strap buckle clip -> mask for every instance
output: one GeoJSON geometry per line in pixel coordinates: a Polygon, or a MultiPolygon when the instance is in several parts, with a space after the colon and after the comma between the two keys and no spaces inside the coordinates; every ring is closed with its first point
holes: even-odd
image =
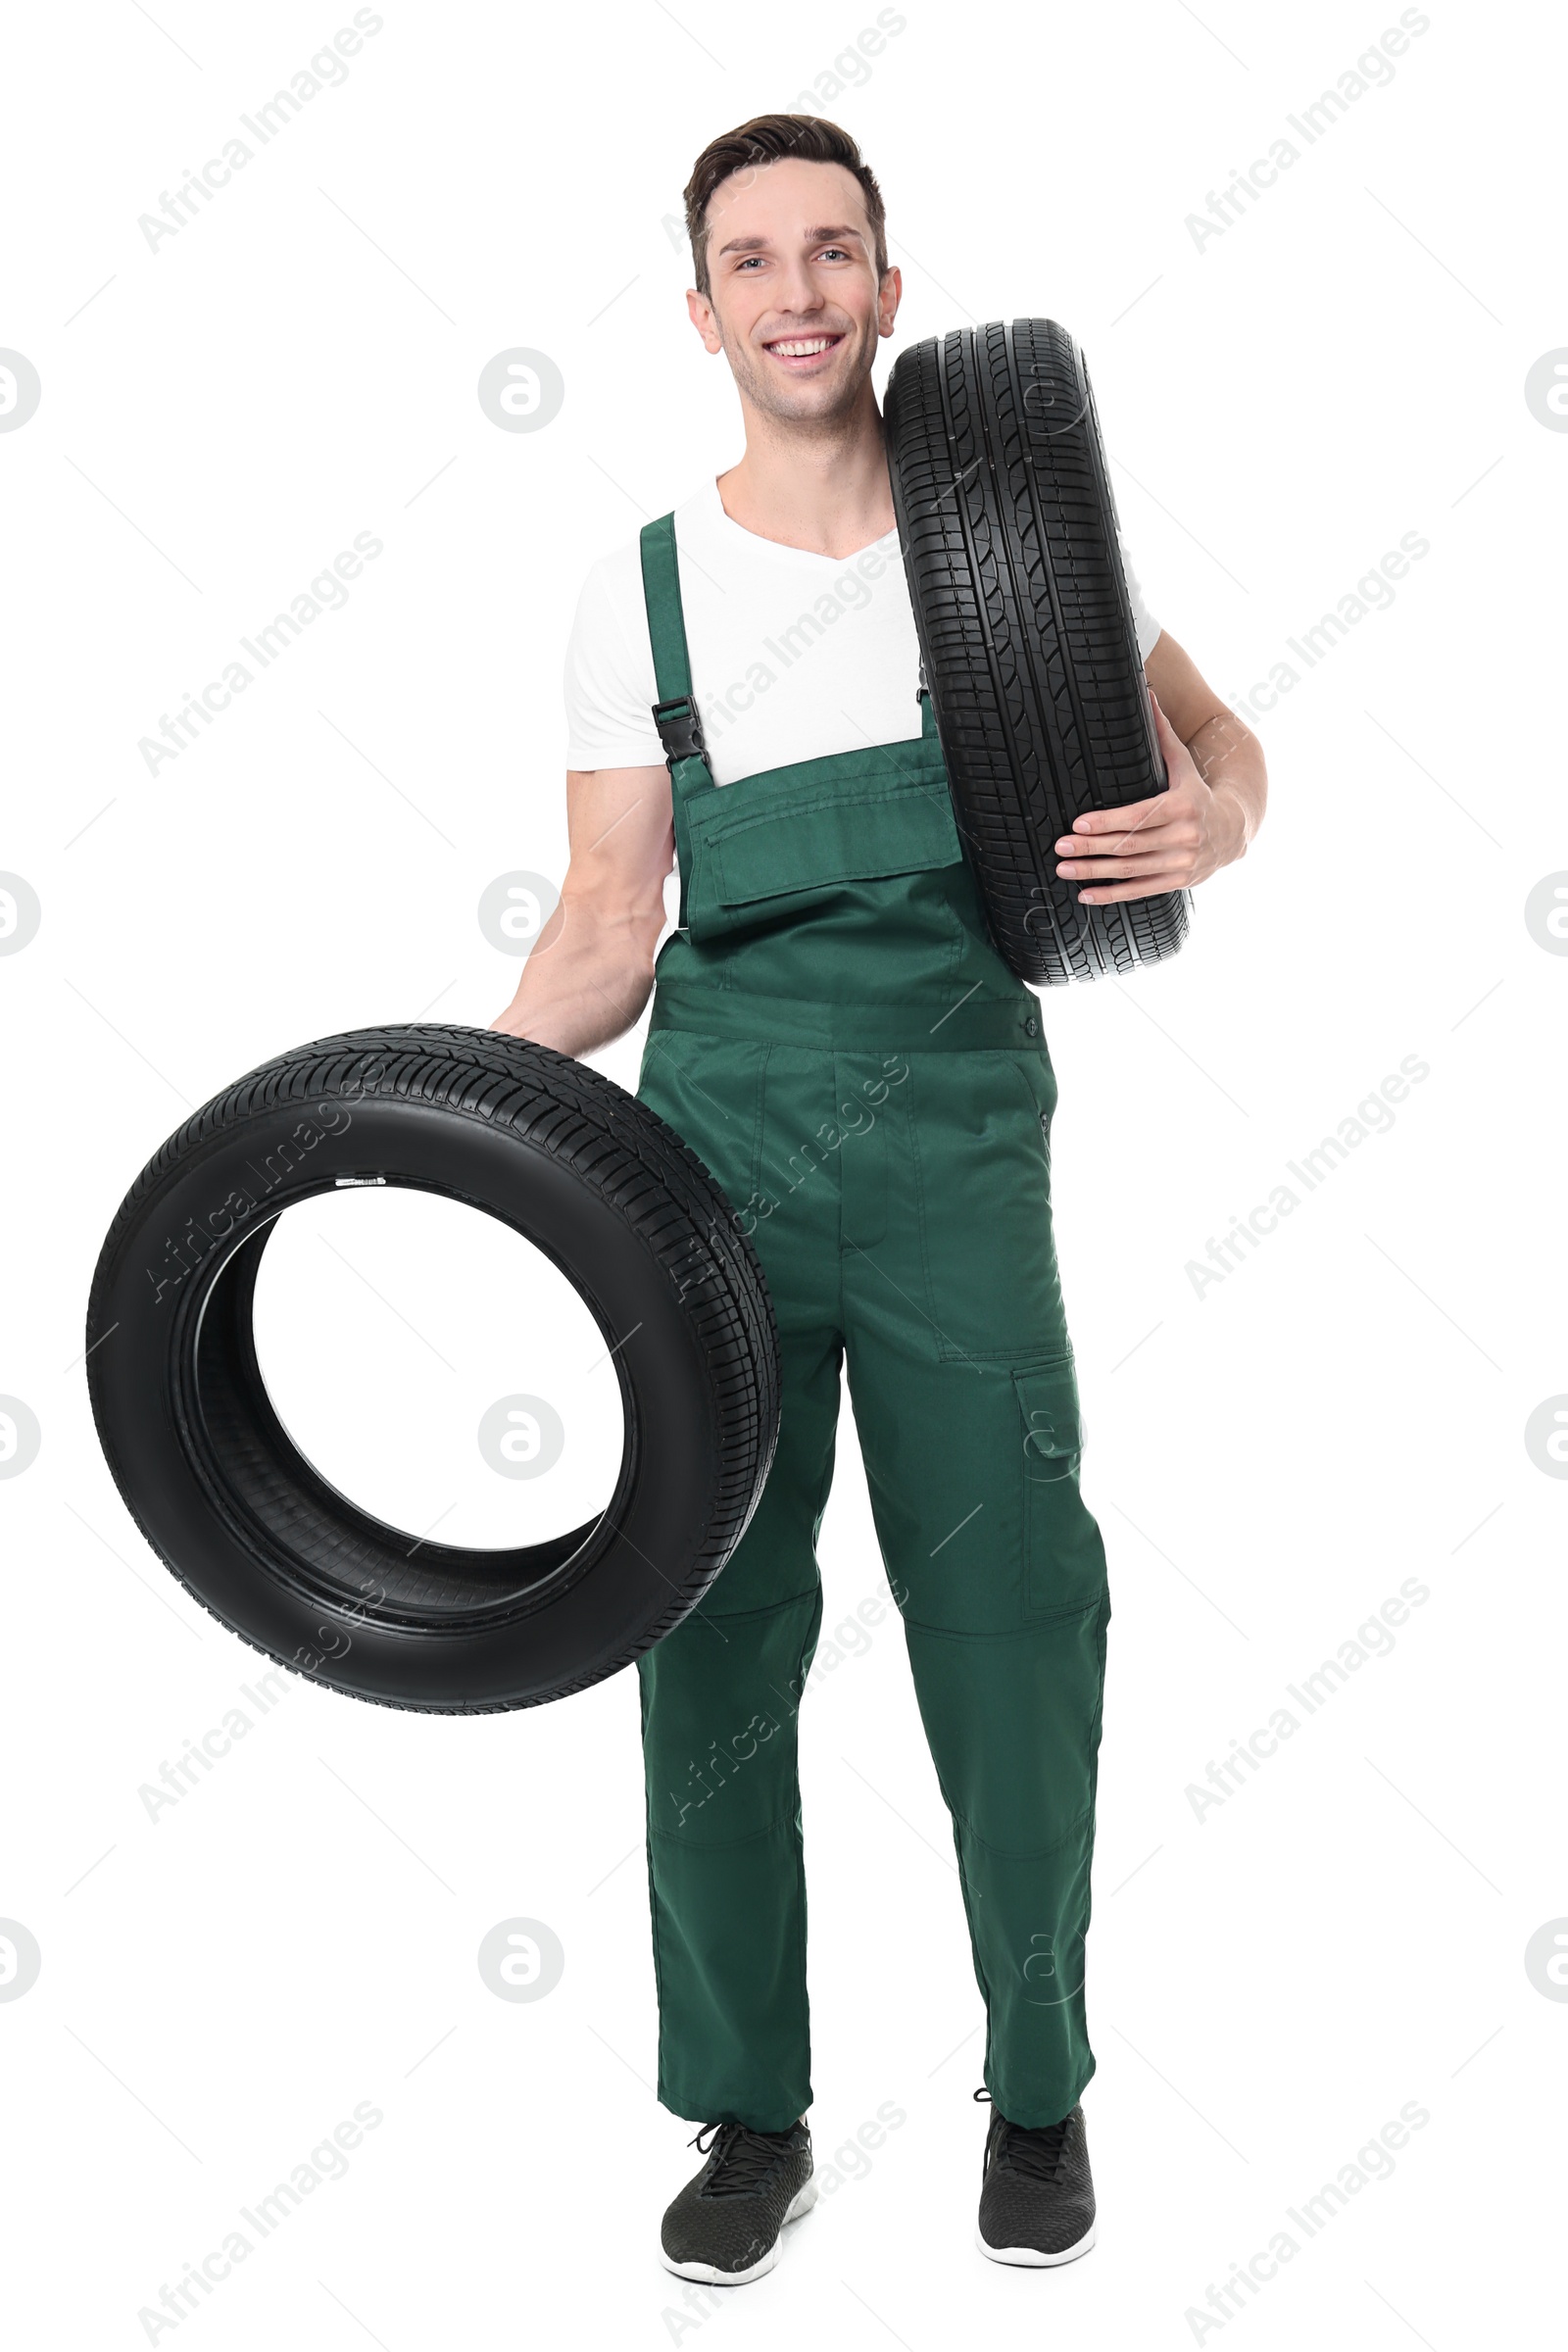
{"type": "Polygon", "coordinates": [[[706,745],[699,712],[692,696],[685,695],[652,705],[653,715],[664,749],[666,764],[672,770],[676,760],[691,758],[706,759],[706,745]]]}

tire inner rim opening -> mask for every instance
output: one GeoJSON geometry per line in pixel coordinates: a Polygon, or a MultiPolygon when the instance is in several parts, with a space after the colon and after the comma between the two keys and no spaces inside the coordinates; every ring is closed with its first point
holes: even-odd
{"type": "Polygon", "coordinates": [[[612,1504],[626,1462],[626,1412],[612,1346],[584,1298],[542,1250],[492,1214],[393,1178],[323,1191],[286,1208],[225,1264],[203,1312],[196,1366],[201,1422],[222,1464],[222,1482],[242,1510],[260,1498],[276,1526],[263,1464],[235,1452],[225,1407],[231,1390],[248,1388],[263,1426],[306,1466],[305,1486],[319,1485],[378,1527],[387,1558],[356,1559],[350,1544],[330,1584],[376,1614],[462,1615],[506,1603],[575,1554],[612,1504]]]}

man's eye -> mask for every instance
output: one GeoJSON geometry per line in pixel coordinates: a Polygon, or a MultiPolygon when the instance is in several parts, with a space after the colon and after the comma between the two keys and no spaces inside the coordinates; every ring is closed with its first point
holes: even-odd
{"type": "Polygon", "coordinates": [[[829,248],[824,250],[820,258],[842,258],[847,259],[851,258],[846,250],[842,248],[829,248]]]}

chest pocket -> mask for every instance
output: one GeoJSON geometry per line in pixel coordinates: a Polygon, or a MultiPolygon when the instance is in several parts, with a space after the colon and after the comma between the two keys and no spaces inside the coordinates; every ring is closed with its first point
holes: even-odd
{"type": "Polygon", "coordinates": [[[768,771],[693,797],[685,810],[689,864],[683,913],[691,937],[699,942],[808,910],[847,884],[896,877],[955,864],[962,857],[946,776],[905,772],[864,780],[864,762],[856,760],[861,777],[811,780],[797,769],[768,771]]]}

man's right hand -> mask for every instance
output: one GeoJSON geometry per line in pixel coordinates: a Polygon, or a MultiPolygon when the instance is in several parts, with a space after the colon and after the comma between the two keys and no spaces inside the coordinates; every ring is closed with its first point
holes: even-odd
{"type": "Polygon", "coordinates": [[[489,1026],[576,1057],[609,1043],[632,1026],[645,1008],[653,984],[654,957],[664,923],[663,883],[675,859],[670,778],[664,764],[567,772],[567,808],[570,855],[560,902],[531,949],[513,1001],[489,1026]]]}

